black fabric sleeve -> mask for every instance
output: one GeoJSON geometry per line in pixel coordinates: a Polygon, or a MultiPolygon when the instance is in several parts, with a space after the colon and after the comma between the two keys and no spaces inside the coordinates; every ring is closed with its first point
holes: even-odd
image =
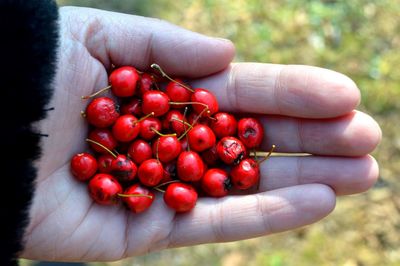
{"type": "Polygon", "coordinates": [[[1,92],[0,105],[1,129],[0,137],[2,156],[1,154],[0,213],[1,222],[0,231],[1,258],[0,265],[18,265],[17,255],[23,248],[22,238],[28,222],[29,207],[34,193],[34,182],[37,172],[32,162],[40,156],[40,141],[43,135],[33,129],[32,124],[44,118],[47,113],[46,109],[52,95],[52,83],[56,70],[56,51],[58,43],[58,9],[55,2],[51,0],[0,0],[0,86],[1,92]]]}

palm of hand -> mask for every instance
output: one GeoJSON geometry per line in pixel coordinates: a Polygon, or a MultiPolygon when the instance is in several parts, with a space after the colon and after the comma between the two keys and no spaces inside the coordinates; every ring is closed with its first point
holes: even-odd
{"type": "MultiPolygon", "coordinates": [[[[224,49],[228,51],[213,60],[212,67],[204,65],[189,52],[185,51],[185,41],[178,42],[182,47],[172,44],[174,36],[164,36],[165,32],[183,31],[170,25],[162,24],[166,28],[159,32],[161,22],[140,18],[93,11],[69,10],[62,12],[62,33],[58,75],[55,81],[56,92],[52,102],[55,109],[41,125],[42,131],[50,136],[43,141],[43,155],[38,164],[39,174],[36,193],[31,211],[31,221],[27,230],[24,257],[36,259],[73,261],[114,260],[163,248],[209,242],[242,239],[294,228],[317,221],[333,210],[336,194],[348,194],[364,191],[374,183],[377,175],[377,166],[372,158],[364,155],[373,149],[379,140],[379,132],[372,120],[359,113],[350,113],[332,103],[332,109],[339,110],[337,114],[322,113],[320,117],[313,117],[312,113],[320,107],[306,109],[307,105],[292,108],[281,102],[272,106],[260,100],[264,105],[254,103],[251,92],[240,91],[241,87],[250,86],[252,91],[266,90],[268,78],[262,80],[261,76],[282,76],[274,79],[280,81],[272,87],[276,90],[286,87],[284,80],[297,81],[295,71],[301,71],[301,67],[283,70],[282,66],[260,65],[237,65],[228,68],[233,49],[225,43],[224,49]],[[74,153],[81,152],[87,132],[87,125],[80,115],[86,104],[79,98],[107,85],[107,69],[111,61],[117,65],[132,64],[142,69],[149,66],[152,60],[166,64],[172,73],[194,77],[193,82],[213,90],[221,102],[222,110],[267,113],[276,114],[263,117],[270,127],[267,132],[269,142],[278,144],[282,151],[295,152],[306,152],[333,156],[324,158],[316,156],[272,158],[268,164],[261,165],[262,179],[259,190],[252,195],[227,197],[222,199],[201,199],[193,211],[187,214],[176,215],[164,205],[161,194],[157,196],[153,206],[143,214],[135,215],[129,212],[122,206],[101,206],[93,203],[87,192],[87,186],[72,179],[69,169],[69,159],[74,153]],[[132,47],[114,47],[108,37],[117,34],[99,27],[99,23],[104,26],[105,22],[121,27],[122,22],[140,25],[151,25],[147,34],[143,29],[130,36],[118,37],[132,40],[132,47]],[[175,67],[177,61],[164,52],[171,48],[183,52],[179,62],[190,66],[175,67]],[[366,131],[369,138],[360,149],[347,144],[364,136],[366,131]],[[250,74],[249,85],[245,84],[240,76],[242,72],[250,74]],[[300,119],[289,116],[298,114],[303,117],[319,118],[314,120],[300,119]],[[328,139],[324,144],[316,134],[327,134],[328,139]],[[157,48],[157,38],[161,44],[163,40],[171,46],[157,48]],[[295,135],[281,136],[282,132],[294,129],[295,135]],[[349,128],[357,133],[347,135],[349,128]],[[226,69],[222,72],[203,78],[202,77],[226,69]],[[359,158],[336,157],[351,155],[359,158]],[[326,147],[334,147],[329,151],[324,151],[326,147]],[[128,49],[133,54],[124,54],[128,49]]],[[[210,50],[214,44],[203,48],[197,47],[193,53],[197,54],[199,49],[210,52],[210,60],[221,52],[217,47],[214,56],[210,50]]],[[[309,76],[308,87],[313,87],[313,79],[323,72],[311,73],[314,69],[306,69],[309,76]]],[[[310,98],[305,92],[298,89],[299,97],[310,98]]],[[[191,33],[183,32],[190,37],[191,33]]]]}

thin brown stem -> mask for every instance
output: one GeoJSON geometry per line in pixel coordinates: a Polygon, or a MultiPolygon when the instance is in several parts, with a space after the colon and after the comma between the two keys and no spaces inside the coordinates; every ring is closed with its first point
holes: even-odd
{"type": "Polygon", "coordinates": [[[151,117],[155,115],[155,113],[153,112],[150,113],[142,117],[138,120],[134,121],[133,125],[137,125],[135,124],[139,123],[149,117],[151,117]]]}
{"type": "Polygon", "coordinates": [[[185,85],[184,84],[173,79],[166,74],[158,64],[153,63],[150,67],[156,70],[164,77],[171,81],[176,83],[193,93],[194,91],[194,90],[185,85]]]}
{"type": "Polygon", "coordinates": [[[250,152],[250,156],[258,157],[256,156],[265,157],[260,161],[258,162],[259,164],[263,162],[269,158],[275,149],[276,147],[276,145],[272,145],[271,150],[269,152],[255,151],[250,152]]]}
{"type": "Polygon", "coordinates": [[[155,187],[153,187],[154,189],[162,193],[165,193],[165,190],[155,187]]]}
{"type": "Polygon", "coordinates": [[[109,149],[103,145],[93,140],[87,138],[86,141],[90,143],[92,143],[99,146],[108,152],[115,158],[118,156],[109,149]]]}
{"type": "Polygon", "coordinates": [[[92,98],[108,90],[113,86],[110,85],[90,95],[86,96],[81,96],[81,99],[87,99],[92,98]]]}
{"type": "Polygon", "coordinates": [[[146,197],[151,199],[154,198],[150,195],[140,194],[126,194],[118,193],[117,195],[120,197],[128,197],[126,198],[131,197],[146,197]]]}
{"type": "Polygon", "coordinates": [[[172,136],[172,137],[176,136],[176,133],[168,134],[164,134],[160,132],[156,129],[153,127],[151,127],[151,130],[160,136],[165,137],[172,136]]]}
{"type": "Polygon", "coordinates": [[[159,188],[166,185],[173,183],[181,182],[178,180],[170,180],[172,181],[168,181],[158,185],[153,188],[159,188]]]}

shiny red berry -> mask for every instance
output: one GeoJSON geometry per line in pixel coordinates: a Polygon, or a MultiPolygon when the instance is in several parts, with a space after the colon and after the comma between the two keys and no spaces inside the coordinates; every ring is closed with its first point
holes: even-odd
{"type": "Polygon", "coordinates": [[[179,136],[186,131],[190,127],[184,123],[187,122],[182,113],[176,110],[170,110],[165,116],[163,120],[163,129],[167,131],[172,133],[176,133],[179,136]]]}
{"type": "MultiPolygon", "coordinates": [[[[88,138],[94,141],[99,143],[104,146],[111,151],[115,149],[117,145],[117,142],[110,131],[107,129],[94,129],[89,133],[88,138]]],[[[109,154],[109,152],[102,147],[96,144],[92,143],[90,143],[90,147],[97,152],[104,154],[109,154]]]]}
{"type": "Polygon", "coordinates": [[[112,175],[116,177],[119,181],[124,182],[134,180],[136,176],[137,172],[137,167],[133,161],[128,158],[124,155],[120,154],[111,162],[111,171],[112,175]]]}
{"type": "Polygon", "coordinates": [[[130,66],[124,66],[114,70],[109,76],[109,80],[111,87],[111,89],[114,95],[120,97],[129,97],[135,95],[136,87],[140,77],[135,68],[130,66]]]}
{"type": "Polygon", "coordinates": [[[222,197],[227,195],[231,187],[231,182],[227,172],[224,170],[217,168],[212,168],[207,171],[203,177],[201,181],[201,186],[205,193],[211,196],[216,197],[222,197]]]}
{"type": "Polygon", "coordinates": [[[139,99],[135,98],[130,98],[130,99],[122,103],[120,110],[121,115],[130,114],[135,116],[138,117],[142,116],[143,114],[141,107],[141,102],[139,99]]]}
{"type": "Polygon", "coordinates": [[[207,126],[199,124],[200,125],[195,125],[188,133],[188,140],[190,148],[198,152],[201,152],[213,147],[215,145],[216,141],[216,137],[212,130],[207,126]]]}
{"type": "Polygon", "coordinates": [[[140,137],[146,140],[150,140],[157,136],[157,131],[161,131],[162,127],[162,123],[161,123],[160,119],[159,119],[155,117],[149,117],[145,119],[143,119],[140,123],[140,134],[139,132],[140,137]]]}
{"type": "Polygon", "coordinates": [[[90,179],[97,171],[98,165],[95,157],[88,153],[80,153],[73,156],[70,163],[71,171],[74,177],[80,181],[86,181],[90,179]]]}
{"type": "Polygon", "coordinates": [[[228,113],[219,112],[221,113],[216,113],[214,116],[215,119],[211,121],[211,125],[210,126],[217,138],[222,138],[228,136],[233,136],[236,134],[237,128],[237,122],[234,116],[228,113]]]}
{"type": "MultiPolygon", "coordinates": [[[[168,84],[165,91],[169,98],[172,102],[181,102],[181,103],[185,102],[189,102],[191,98],[192,92],[190,91],[186,88],[178,84],[183,82],[181,81],[183,80],[177,79],[174,80],[178,82],[170,81],[168,84]]],[[[173,108],[183,108],[187,105],[173,105],[173,108]]]]}
{"type": "Polygon", "coordinates": [[[112,175],[100,173],[95,175],[90,181],[88,187],[91,198],[96,202],[103,205],[110,205],[117,204],[119,199],[118,194],[122,192],[122,186],[118,182],[112,175]]]}
{"type": "Polygon", "coordinates": [[[177,175],[176,170],[176,162],[174,161],[166,163],[163,164],[164,173],[163,178],[160,182],[160,184],[171,181],[175,179],[177,175]]]}
{"type": "Polygon", "coordinates": [[[238,139],[234,137],[223,137],[217,144],[217,152],[218,156],[221,160],[227,164],[237,164],[243,159],[247,156],[246,149],[246,148],[242,142],[238,139]]]}
{"type": "Polygon", "coordinates": [[[196,88],[191,96],[191,101],[194,102],[200,103],[204,104],[202,105],[198,104],[192,104],[193,109],[195,113],[199,114],[203,112],[206,107],[203,105],[205,105],[208,106],[208,111],[204,112],[202,116],[210,116],[218,112],[219,108],[217,100],[215,96],[209,91],[205,89],[200,88],[196,88]]]}
{"type": "Polygon", "coordinates": [[[111,163],[114,159],[114,157],[112,155],[108,154],[103,154],[97,158],[98,167],[98,171],[101,173],[111,173],[111,163]]]}
{"type": "Polygon", "coordinates": [[[200,154],[204,162],[209,166],[214,166],[218,164],[219,162],[219,158],[217,152],[217,148],[215,144],[214,146],[209,149],[208,149],[204,151],[200,154]]]}
{"type": "Polygon", "coordinates": [[[155,159],[150,159],[145,161],[139,166],[138,173],[138,177],[141,183],[146,186],[152,187],[158,185],[163,178],[164,174],[163,166],[162,166],[161,162],[155,159]]]}
{"type": "Polygon", "coordinates": [[[231,170],[230,174],[232,183],[234,187],[241,190],[245,190],[257,184],[258,184],[260,177],[260,171],[258,163],[254,160],[250,158],[249,158],[242,160],[239,164],[234,166],[231,170]]]}
{"type": "Polygon", "coordinates": [[[261,123],[258,119],[252,118],[244,118],[239,120],[238,125],[238,136],[239,138],[247,148],[255,148],[260,146],[263,140],[264,135],[264,131],[263,127],[261,123]]]}
{"type": "Polygon", "coordinates": [[[187,212],[191,210],[195,207],[197,201],[198,195],[195,189],[191,186],[187,184],[181,183],[171,183],[167,188],[164,194],[164,200],[167,206],[171,208],[177,212],[187,212]]]}
{"type": "Polygon", "coordinates": [[[152,88],[154,84],[154,80],[153,76],[147,73],[143,73],[141,76],[139,86],[141,96],[142,95],[148,91],[152,90],[152,88]]]}
{"type": "Polygon", "coordinates": [[[169,104],[169,99],[167,95],[160,91],[157,90],[153,91],[149,91],[144,94],[142,100],[142,110],[144,114],[149,114],[153,112],[155,117],[161,116],[167,113],[170,107],[169,104]]]}
{"type": "Polygon", "coordinates": [[[181,145],[179,140],[174,136],[161,136],[153,142],[152,148],[154,157],[158,158],[161,162],[166,163],[172,161],[178,157],[181,152],[181,145]]]}
{"type": "Polygon", "coordinates": [[[183,181],[192,182],[199,181],[203,176],[205,171],[205,167],[204,163],[198,153],[197,153],[193,151],[183,151],[179,156],[177,160],[176,169],[177,167],[177,174],[179,178],[183,181]]]}
{"type": "Polygon", "coordinates": [[[128,114],[129,115],[123,115],[118,118],[113,126],[112,130],[113,136],[114,136],[116,140],[123,142],[127,142],[131,141],[136,138],[139,134],[140,130],[140,126],[138,121],[136,117],[128,114]]]}
{"type": "Polygon", "coordinates": [[[152,150],[151,145],[147,142],[141,139],[137,139],[129,146],[128,153],[129,157],[137,164],[139,165],[146,160],[151,159],[152,157],[152,150]]]}
{"type": "Polygon", "coordinates": [[[124,192],[123,200],[124,202],[129,208],[133,213],[141,213],[148,209],[152,204],[155,198],[155,197],[154,193],[147,188],[139,184],[134,184],[126,189],[124,192]],[[133,195],[131,196],[128,195],[133,195]]]}
{"type": "Polygon", "coordinates": [[[116,103],[110,98],[106,97],[98,97],[100,98],[93,99],[88,105],[85,113],[88,123],[98,128],[105,128],[111,126],[116,120],[119,116],[119,112],[118,112],[116,103]]]}

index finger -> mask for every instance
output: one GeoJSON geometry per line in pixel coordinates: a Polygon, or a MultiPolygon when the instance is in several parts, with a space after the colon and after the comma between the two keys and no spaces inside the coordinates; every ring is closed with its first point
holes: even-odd
{"type": "Polygon", "coordinates": [[[224,71],[196,81],[192,85],[206,88],[214,92],[218,99],[221,109],[234,112],[247,112],[265,114],[274,114],[297,117],[310,118],[330,118],[347,114],[356,108],[360,101],[360,93],[354,82],[346,76],[337,72],[322,68],[300,65],[285,65],[250,63],[236,63],[224,71]]]}

